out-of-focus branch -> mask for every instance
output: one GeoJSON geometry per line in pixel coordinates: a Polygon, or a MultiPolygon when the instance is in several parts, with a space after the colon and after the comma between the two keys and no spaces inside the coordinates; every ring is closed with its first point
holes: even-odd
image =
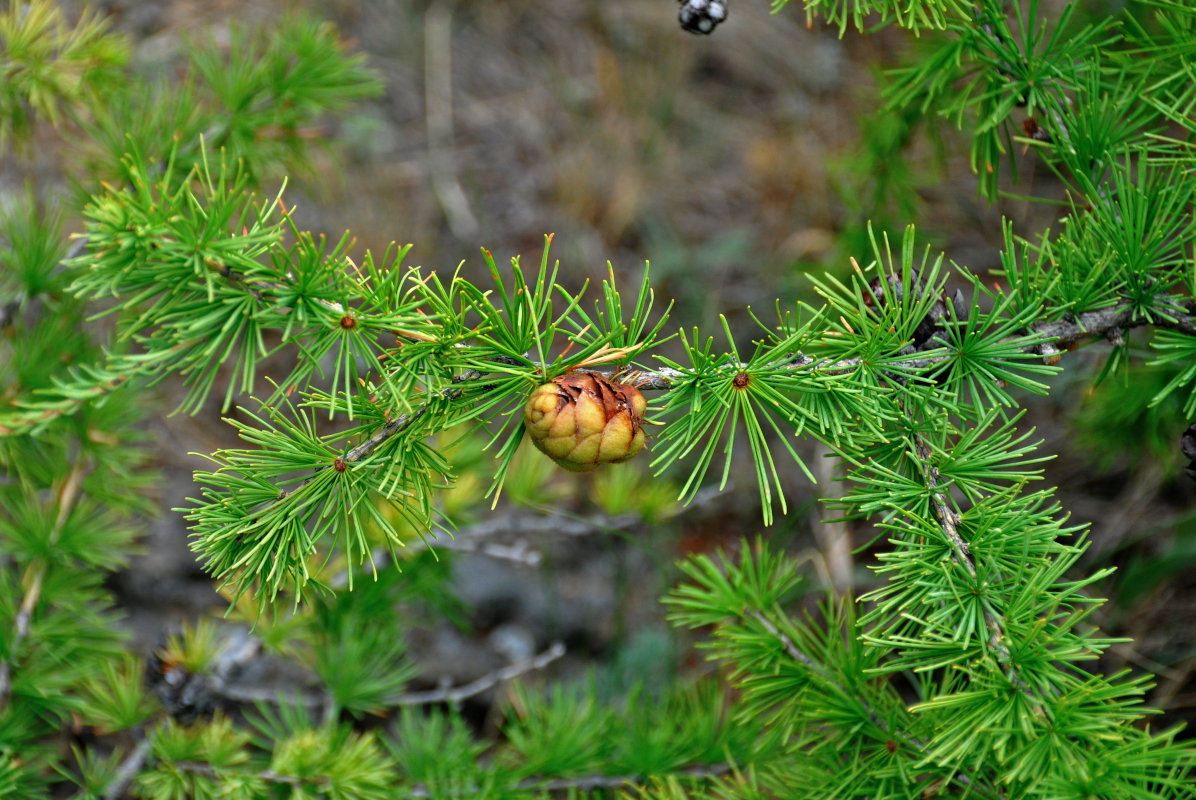
{"type": "MultiPolygon", "coordinates": [[[[813,523],[813,532],[831,584],[838,595],[846,595],[851,592],[853,584],[853,564],[850,529],[844,520],[822,521],[815,519],[813,523]]],[[[824,444],[818,442],[812,463],[824,501],[842,499],[842,483],[835,480],[835,470],[839,461],[824,444]]]]}
{"type": "MultiPolygon", "coordinates": [[[[543,669],[566,654],[565,646],[558,642],[539,654],[488,673],[470,683],[425,691],[405,693],[391,699],[387,705],[394,707],[443,703],[455,704],[482,693],[503,682],[511,680],[526,673],[543,669]]],[[[213,689],[215,694],[229,701],[246,704],[259,703],[278,703],[281,697],[276,689],[261,687],[244,687],[222,683],[213,689]]],[[[312,709],[318,709],[326,706],[326,699],[321,693],[282,695],[283,702],[296,703],[312,709]]]]}
{"type": "MultiPolygon", "coordinates": [[[[644,784],[644,777],[631,775],[615,776],[594,775],[548,780],[532,778],[520,782],[518,789],[540,789],[546,791],[563,791],[571,789],[587,791],[603,788],[633,787],[644,784]]],[[[679,770],[672,774],[697,779],[712,779],[725,774],[731,770],[731,766],[726,764],[716,764],[690,767],[679,770]]]]}
{"type": "MultiPolygon", "coordinates": [[[[474,681],[463,685],[400,695],[390,702],[392,707],[447,703],[453,705],[484,692],[503,682],[511,680],[529,672],[543,669],[565,655],[566,647],[558,641],[541,653],[486,674],[474,681]]],[[[121,763],[114,778],[105,789],[105,800],[118,800],[123,797],[134,777],[143,769],[152,749],[148,738],[141,738],[133,750],[121,763]]],[[[279,703],[280,693],[274,689],[228,685],[222,676],[214,676],[212,692],[227,700],[239,703],[279,703]]],[[[283,696],[284,702],[297,703],[314,710],[328,707],[327,700],[322,694],[313,694],[283,696]]],[[[177,770],[218,777],[211,765],[197,762],[184,762],[171,765],[177,770]]],[[[257,776],[268,782],[296,785],[303,783],[300,779],[276,774],[269,770],[257,776]]],[[[237,647],[235,659],[240,667],[246,655],[257,655],[257,648],[237,647]]],[[[424,796],[415,791],[412,796],[424,796]]]]}
{"type": "MultiPolygon", "coordinates": [[[[514,787],[521,790],[563,791],[570,790],[590,791],[605,788],[633,787],[644,783],[644,776],[630,775],[589,775],[570,778],[547,779],[535,777],[522,780],[514,787]]],[[[677,770],[670,774],[699,779],[713,779],[730,771],[732,766],[725,764],[695,766],[677,770]]],[[[312,780],[277,773],[271,769],[254,775],[267,783],[294,786],[300,786],[312,780]]],[[[179,771],[215,778],[222,777],[210,764],[195,762],[176,762],[170,766],[179,771]]],[[[418,785],[406,790],[404,796],[414,798],[429,798],[433,796],[425,786],[418,785]]],[[[478,787],[466,787],[461,790],[460,797],[466,797],[465,792],[476,792],[478,787]]],[[[436,796],[444,796],[443,788],[436,796]]]]}
{"type": "Polygon", "coordinates": [[[130,784],[143,767],[151,752],[152,748],[150,741],[146,738],[141,738],[130,754],[123,759],[114,776],[105,789],[104,800],[120,800],[125,794],[130,784]]]}
{"type": "MultiPolygon", "coordinates": [[[[0,712],[7,708],[12,689],[12,668],[22,642],[28,635],[34,611],[39,601],[47,568],[45,561],[39,561],[29,566],[24,581],[26,588],[22,601],[14,618],[12,639],[9,648],[10,658],[0,662],[0,712]]],[[[57,542],[79,498],[82,481],[87,469],[82,461],[77,461],[63,481],[57,492],[58,511],[48,539],[51,546],[57,542]]]]}
{"type": "MultiPolygon", "coordinates": [[[[530,535],[561,536],[590,536],[618,530],[630,530],[644,523],[644,519],[638,514],[628,513],[611,516],[598,513],[579,518],[553,509],[533,510],[513,509],[502,513],[494,513],[459,530],[451,537],[434,535],[409,543],[404,552],[416,552],[423,547],[439,548],[461,552],[475,553],[532,567],[538,566],[542,558],[540,552],[531,548],[523,537],[530,535]],[[505,545],[487,540],[515,533],[520,537],[513,545],[505,545]]],[[[704,506],[722,494],[718,488],[710,487],[698,491],[685,508],[690,510],[704,506]]],[[[390,562],[390,550],[380,547],[372,550],[370,562],[374,569],[379,569],[390,562]]],[[[337,574],[330,582],[336,588],[348,585],[348,572],[337,574]]]]}
{"type": "Polygon", "coordinates": [[[484,692],[502,682],[510,680],[530,671],[542,669],[565,655],[566,650],[563,644],[557,642],[545,651],[531,658],[520,661],[487,674],[470,683],[457,687],[403,694],[392,703],[396,706],[404,706],[443,703],[455,705],[468,698],[484,692]]]}
{"type": "Polygon", "coordinates": [[[477,234],[479,227],[457,175],[453,159],[452,18],[454,0],[437,0],[428,7],[425,16],[425,104],[430,170],[434,193],[444,213],[451,230],[458,239],[469,240],[477,234]]]}

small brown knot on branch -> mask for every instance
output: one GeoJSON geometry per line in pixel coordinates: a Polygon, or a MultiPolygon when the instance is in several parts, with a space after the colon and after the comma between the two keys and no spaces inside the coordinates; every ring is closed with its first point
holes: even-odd
{"type": "Polygon", "coordinates": [[[1051,140],[1050,132],[1041,126],[1031,117],[1027,117],[1022,123],[1022,128],[1026,136],[1034,140],[1049,143],[1051,140]]]}
{"type": "Polygon", "coordinates": [[[344,472],[347,468],[346,462],[340,457],[336,457],[333,463],[333,469],[339,472],[344,472]]]}
{"type": "Polygon", "coordinates": [[[745,389],[750,383],[750,375],[744,371],[740,371],[733,379],[733,386],[737,389],[745,389]]]}
{"type": "Polygon", "coordinates": [[[348,330],[354,328],[358,322],[351,314],[346,314],[340,318],[340,326],[344,329],[348,330]]]}

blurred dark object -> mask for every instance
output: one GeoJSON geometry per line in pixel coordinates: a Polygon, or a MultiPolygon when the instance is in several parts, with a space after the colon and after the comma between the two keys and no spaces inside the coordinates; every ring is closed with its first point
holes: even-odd
{"type": "Polygon", "coordinates": [[[718,24],[726,19],[727,13],[727,5],[725,0],[679,0],[681,7],[679,14],[679,21],[684,30],[697,34],[710,34],[718,24]]]}
{"type": "Polygon", "coordinates": [[[156,652],[147,657],[147,679],[166,712],[184,724],[189,724],[199,718],[208,716],[215,708],[215,695],[209,676],[193,673],[181,664],[168,662],[156,652]]]}
{"type": "Polygon", "coordinates": [[[203,637],[192,629],[177,636],[160,638],[159,645],[146,658],[146,680],[168,714],[184,724],[208,717],[220,706],[228,684],[240,676],[247,666],[256,662],[261,654],[260,642],[241,626],[226,626],[218,638],[206,643],[211,649],[201,669],[195,662],[195,655],[204,651],[195,641],[203,637]],[[189,650],[191,659],[183,655],[189,650]]]}
{"type": "Polygon", "coordinates": [[[1046,142],[1051,142],[1051,136],[1049,132],[1041,126],[1033,118],[1027,117],[1022,124],[1022,129],[1027,136],[1037,141],[1046,142]]]}
{"type": "Polygon", "coordinates": [[[1180,444],[1183,454],[1191,461],[1185,469],[1186,474],[1195,481],[1196,479],[1196,423],[1191,423],[1181,437],[1180,444]]]}

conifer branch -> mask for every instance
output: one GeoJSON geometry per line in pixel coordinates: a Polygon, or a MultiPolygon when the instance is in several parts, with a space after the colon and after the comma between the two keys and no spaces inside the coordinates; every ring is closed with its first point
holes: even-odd
{"type": "MultiPolygon", "coordinates": [[[[759,623],[766,632],[781,643],[786,653],[793,659],[812,671],[823,681],[844,697],[851,697],[858,702],[873,725],[893,741],[899,741],[912,750],[924,755],[927,749],[927,743],[923,740],[893,729],[891,725],[878,714],[868,701],[857,692],[851,692],[839,681],[832,676],[825,665],[811,658],[799,649],[789,636],[782,631],[759,610],[744,608],[741,612],[741,616],[749,617],[759,623]]],[[[952,780],[972,789],[982,788],[991,797],[1001,797],[998,793],[987,787],[981,787],[966,771],[958,770],[952,776],[952,780]]]]}
{"type": "MultiPolygon", "coordinates": [[[[1039,348],[1050,342],[1069,348],[1082,342],[1121,336],[1122,332],[1140,326],[1150,325],[1196,336],[1196,322],[1193,318],[1193,310],[1175,301],[1167,316],[1151,321],[1134,316],[1133,309],[1128,303],[1109,308],[1079,314],[1070,319],[1036,322],[1029,328],[1043,340],[1023,346],[1023,352],[1043,355],[1039,348]]],[[[433,401],[429,401],[414,411],[391,420],[343,457],[345,463],[353,463],[366,457],[389,439],[405,430],[429,411],[433,401]]],[[[626,379],[642,390],[667,391],[688,373],[680,369],[664,367],[657,369],[636,368],[626,379]]],[[[840,375],[850,373],[864,364],[858,357],[819,363],[812,357],[796,352],[783,366],[794,371],[809,369],[828,375],[840,375]]],[[[915,355],[892,362],[894,368],[904,368],[912,371],[926,369],[949,359],[951,355],[929,352],[924,356],[915,355]]],[[[488,374],[477,370],[470,370],[452,380],[454,384],[478,380],[488,374]]],[[[457,386],[441,390],[437,401],[458,399],[463,390],[457,386]]],[[[620,371],[587,369],[582,371],[613,377],[620,371]]],[[[739,363],[726,365],[729,372],[741,370],[747,365],[739,363]]],[[[937,349],[941,344],[933,339],[924,346],[929,351],[937,349]]]]}
{"type": "MultiPolygon", "coordinates": [[[[1080,342],[1120,337],[1123,331],[1147,324],[1196,336],[1191,309],[1175,300],[1167,298],[1168,309],[1151,321],[1136,315],[1129,303],[1074,315],[1069,319],[1035,322],[1028,327],[1037,336],[1036,341],[1021,346],[1022,352],[1031,353],[1050,359],[1060,353],[1056,345],[1073,350],[1080,342]]],[[[488,374],[478,369],[471,369],[452,379],[454,385],[440,391],[434,400],[426,401],[423,405],[384,424],[358,445],[349,450],[341,460],[347,464],[357,462],[367,457],[388,440],[402,433],[429,413],[435,404],[459,398],[465,390],[458,384],[482,380],[488,374]]],[[[865,365],[864,359],[851,358],[821,363],[798,351],[780,367],[797,372],[805,370],[827,375],[848,374],[865,365]]],[[[908,357],[891,362],[890,370],[905,372],[928,369],[951,358],[951,354],[940,351],[943,343],[932,336],[922,347],[924,352],[913,351],[908,357]]],[[[643,390],[669,391],[686,374],[683,370],[665,367],[657,369],[635,369],[627,379],[643,390]]],[[[280,503],[316,478],[318,472],[290,489],[281,491],[276,502],[280,503]]],[[[620,370],[581,369],[609,377],[618,374],[620,370]]],[[[746,364],[727,364],[727,371],[743,370],[746,364]]],[[[504,364],[511,359],[499,359],[504,364]]]]}
{"type": "MultiPolygon", "coordinates": [[[[938,468],[931,462],[931,450],[920,440],[915,443],[915,452],[922,467],[925,483],[931,493],[930,498],[931,506],[942,530],[953,550],[952,560],[963,566],[973,580],[977,579],[977,570],[967,542],[959,533],[958,526],[961,521],[960,514],[951,507],[940,483],[941,477],[938,468]]],[[[1025,684],[1011,662],[1011,655],[1005,640],[1003,621],[987,606],[983,613],[989,636],[989,644],[993,649],[999,661],[1006,667],[1008,676],[1014,685],[1020,688],[1025,684]]]]}
{"type": "MultiPolygon", "coordinates": [[[[1154,320],[1136,317],[1130,303],[1083,313],[1059,320],[1045,320],[1031,324],[1028,329],[1041,340],[1021,347],[1022,351],[1048,357],[1058,354],[1058,350],[1044,352],[1040,349],[1047,345],[1060,345],[1069,350],[1084,342],[1105,339],[1116,342],[1125,331],[1142,326],[1152,326],[1196,336],[1196,308],[1170,298],[1166,315],[1154,320]]],[[[800,352],[780,366],[796,371],[809,368],[826,375],[841,375],[851,373],[865,363],[861,358],[851,358],[822,363],[800,352]]],[[[641,390],[669,391],[676,381],[688,375],[685,371],[673,368],[635,369],[629,379],[641,390]]],[[[942,342],[932,338],[921,347],[922,355],[916,350],[907,357],[891,362],[893,368],[912,371],[923,370],[950,359],[952,355],[933,352],[942,346],[942,342]]],[[[727,364],[726,371],[733,372],[745,368],[745,363],[727,364]]],[[[582,370],[610,376],[612,372],[600,370],[582,370]]]]}
{"type": "MultiPolygon", "coordinates": [[[[361,443],[350,450],[340,460],[347,464],[358,462],[372,454],[376,449],[390,439],[406,430],[430,412],[434,402],[429,401],[415,410],[391,420],[377,430],[361,443]]],[[[452,379],[453,385],[482,378],[486,374],[476,370],[468,370],[463,374],[452,379]]],[[[439,399],[452,401],[461,396],[463,389],[459,386],[451,386],[439,392],[439,399]]],[[[291,489],[280,492],[278,502],[285,500],[288,495],[295,493],[314,480],[313,476],[291,489]]]]}
{"type": "MultiPolygon", "coordinates": [[[[757,622],[773,637],[781,643],[786,653],[796,661],[812,671],[822,680],[828,683],[845,696],[852,696],[845,687],[831,675],[826,665],[814,660],[799,649],[789,636],[782,631],[759,610],[744,608],[742,614],[749,616],[757,622]]],[[[892,730],[863,697],[857,697],[869,719],[877,728],[893,738],[901,735],[892,730]]],[[[917,743],[910,740],[911,745],[917,743]]]]}
{"type": "Polygon", "coordinates": [[[747,615],[754,619],[772,636],[780,642],[789,656],[814,672],[821,678],[831,680],[830,674],[826,670],[825,666],[814,660],[801,651],[789,637],[774,624],[759,610],[745,608],[742,613],[747,615]]]}
{"type": "MultiPolygon", "coordinates": [[[[360,444],[350,450],[342,459],[347,463],[354,463],[367,457],[389,439],[407,429],[429,412],[433,403],[429,402],[414,411],[400,416],[390,421],[360,444]]],[[[454,385],[479,379],[487,374],[476,370],[469,370],[451,380],[454,385]]],[[[457,385],[442,390],[439,394],[439,399],[452,401],[460,397],[464,390],[457,385]]]]}

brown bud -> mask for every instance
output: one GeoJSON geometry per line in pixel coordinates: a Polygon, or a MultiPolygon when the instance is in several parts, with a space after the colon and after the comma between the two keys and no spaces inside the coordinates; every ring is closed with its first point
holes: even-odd
{"type": "Polygon", "coordinates": [[[525,425],[535,446],[567,470],[578,472],[590,471],[605,463],[618,463],[634,457],[644,447],[646,439],[642,424],[647,402],[634,386],[611,381],[602,376],[588,373],[570,373],[538,387],[533,391],[524,408],[525,425]]]}

